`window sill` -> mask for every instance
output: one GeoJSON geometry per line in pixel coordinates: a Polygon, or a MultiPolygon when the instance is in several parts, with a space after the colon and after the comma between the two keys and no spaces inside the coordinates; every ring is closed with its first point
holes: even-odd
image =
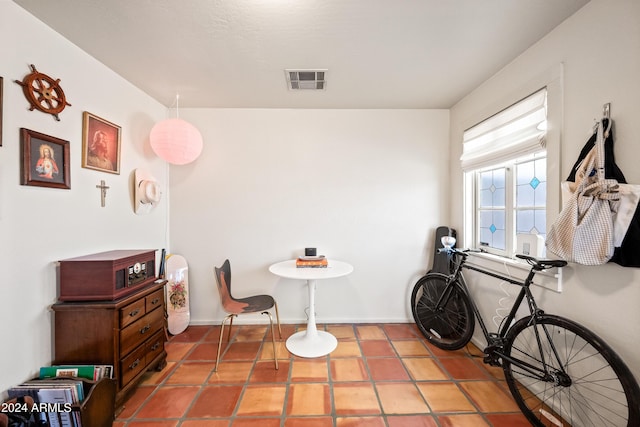
{"type": "MultiPolygon", "coordinates": [[[[524,280],[530,270],[530,265],[522,260],[500,256],[483,252],[470,252],[466,263],[498,274],[504,275],[519,280],[524,280]]],[[[533,284],[542,288],[556,292],[561,294],[563,285],[562,274],[562,268],[554,268],[548,270],[536,273],[533,284]]]]}

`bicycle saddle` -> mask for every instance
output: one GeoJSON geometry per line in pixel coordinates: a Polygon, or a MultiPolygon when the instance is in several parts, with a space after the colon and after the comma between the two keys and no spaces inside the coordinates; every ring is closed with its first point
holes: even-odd
{"type": "Polygon", "coordinates": [[[529,256],[521,254],[516,254],[516,257],[522,259],[526,260],[530,265],[533,265],[536,270],[542,270],[555,267],[563,267],[567,265],[567,261],[563,260],[556,260],[544,259],[540,260],[534,257],[529,256]]]}

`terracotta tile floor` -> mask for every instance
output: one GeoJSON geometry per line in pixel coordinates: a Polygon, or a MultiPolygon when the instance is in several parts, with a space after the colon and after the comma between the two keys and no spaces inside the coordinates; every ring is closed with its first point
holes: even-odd
{"type": "Polygon", "coordinates": [[[305,326],[283,325],[283,338],[277,341],[279,371],[274,369],[271,338],[265,325],[234,325],[231,344],[225,352],[217,373],[213,372],[220,326],[192,326],[166,343],[168,365],[160,372],[148,372],[117,418],[114,427],[166,426],[171,427],[463,427],[516,427],[529,425],[510,396],[500,370],[483,365],[480,351],[472,345],[454,352],[441,351],[427,343],[413,324],[319,325],[339,338],[337,349],[328,356],[310,359],[293,356],[285,347],[286,338],[305,326]]]}

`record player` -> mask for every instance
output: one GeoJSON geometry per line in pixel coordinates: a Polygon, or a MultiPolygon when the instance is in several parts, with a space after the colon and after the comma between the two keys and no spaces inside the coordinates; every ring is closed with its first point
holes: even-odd
{"type": "Polygon", "coordinates": [[[60,261],[60,301],[90,301],[113,300],[118,299],[154,282],[157,278],[155,274],[155,250],[115,250],[104,252],[67,259],[60,261]]]}

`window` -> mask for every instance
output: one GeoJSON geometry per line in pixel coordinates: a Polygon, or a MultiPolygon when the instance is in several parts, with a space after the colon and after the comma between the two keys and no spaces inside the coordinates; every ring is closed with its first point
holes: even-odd
{"type": "Polygon", "coordinates": [[[468,172],[475,183],[474,190],[475,221],[477,232],[475,233],[474,246],[501,255],[511,256],[515,251],[516,234],[528,234],[539,235],[544,239],[546,232],[546,152],[543,150],[533,155],[518,158],[500,165],[468,172]]]}
{"type": "MultiPolygon", "coordinates": [[[[546,234],[547,186],[547,161],[545,144],[546,108],[546,89],[542,89],[464,132],[463,154],[461,160],[465,178],[465,189],[471,208],[466,211],[474,217],[464,221],[471,226],[471,246],[499,255],[512,257],[516,251],[517,234],[537,235],[543,238],[546,234]]],[[[544,244],[540,244],[540,249],[544,249],[544,244]]]]}

